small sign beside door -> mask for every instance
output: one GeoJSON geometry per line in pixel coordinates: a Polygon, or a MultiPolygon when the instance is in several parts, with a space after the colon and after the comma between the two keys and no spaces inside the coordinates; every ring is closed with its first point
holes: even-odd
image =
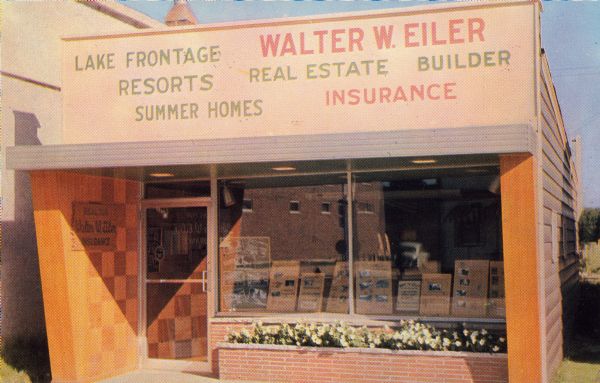
{"type": "Polygon", "coordinates": [[[88,202],[73,202],[73,212],[71,225],[72,245],[72,250],[103,251],[115,251],[117,248],[117,229],[124,226],[125,204],[111,204],[88,202]]]}

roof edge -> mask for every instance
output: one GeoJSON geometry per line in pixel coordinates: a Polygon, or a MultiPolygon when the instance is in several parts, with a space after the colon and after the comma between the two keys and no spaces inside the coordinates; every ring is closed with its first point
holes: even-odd
{"type": "Polygon", "coordinates": [[[471,10],[483,8],[499,8],[515,6],[530,6],[540,0],[460,0],[455,2],[441,3],[430,5],[420,5],[411,7],[353,11],[288,17],[280,17],[265,19],[237,20],[233,21],[204,23],[196,25],[172,26],[170,27],[162,23],[159,30],[124,33],[113,33],[90,35],[77,35],[63,36],[63,41],[91,40],[96,39],[142,36],[150,34],[169,34],[203,32],[208,31],[252,28],[272,26],[307,24],[315,24],[323,22],[334,22],[352,19],[368,19],[384,17],[391,17],[450,12],[456,10],[471,10]]]}

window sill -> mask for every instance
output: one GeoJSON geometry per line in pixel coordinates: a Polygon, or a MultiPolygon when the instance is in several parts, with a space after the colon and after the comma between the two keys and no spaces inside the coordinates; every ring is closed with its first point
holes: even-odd
{"type": "Polygon", "coordinates": [[[494,325],[494,327],[503,328],[507,321],[503,318],[487,318],[439,317],[417,316],[379,315],[368,316],[357,314],[352,315],[348,314],[322,313],[256,313],[239,312],[235,313],[217,313],[214,317],[210,318],[210,323],[250,323],[256,321],[261,321],[264,323],[294,323],[302,321],[323,322],[325,323],[339,321],[343,321],[351,325],[381,326],[388,325],[393,326],[394,322],[398,322],[401,320],[413,320],[431,323],[465,323],[475,325],[479,324],[494,325]]]}

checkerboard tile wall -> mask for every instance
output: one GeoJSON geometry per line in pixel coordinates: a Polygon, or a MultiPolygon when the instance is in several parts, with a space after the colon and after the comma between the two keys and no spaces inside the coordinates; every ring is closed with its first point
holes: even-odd
{"type": "Polygon", "coordinates": [[[147,312],[149,325],[147,329],[148,347],[148,354],[149,358],[170,359],[205,359],[207,354],[207,335],[206,301],[207,297],[206,292],[202,292],[202,285],[198,283],[175,283],[171,284],[147,284],[147,312]]]}
{"type": "Polygon", "coordinates": [[[137,369],[138,364],[137,330],[138,326],[138,207],[140,200],[140,186],[138,182],[60,171],[39,171],[30,173],[39,261],[43,292],[46,327],[53,380],[59,381],[96,381],[137,369]],[[77,203],[94,203],[120,205],[110,214],[117,214],[110,223],[116,226],[116,248],[110,251],[95,251],[89,248],[85,249],[73,239],[74,231],[72,226],[73,210],[77,203]]]}
{"type": "Polygon", "coordinates": [[[125,218],[117,220],[121,223],[117,228],[117,251],[101,252],[85,252],[88,259],[87,297],[89,320],[87,327],[89,338],[87,363],[85,363],[87,377],[105,376],[113,371],[129,370],[137,368],[138,289],[138,214],[139,188],[137,184],[125,181],[102,178],[101,202],[109,204],[125,204],[125,218]]]}

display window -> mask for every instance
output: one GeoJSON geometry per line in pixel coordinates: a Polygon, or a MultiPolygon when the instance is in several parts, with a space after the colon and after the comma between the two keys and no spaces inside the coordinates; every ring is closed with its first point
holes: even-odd
{"type": "Polygon", "coordinates": [[[504,316],[504,291],[499,190],[496,185],[497,170],[491,168],[478,175],[456,172],[434,172],[435,176],[408,177],[402,172],[358,173],[354,175],[353,197],[355,212],[353,238],[355,281],[355,312],[359,314],[463,318],[500,318],[504,316]],[[361,214],[366,206],[371,206],[370,214],[361,214]]]}
{"type": "Polygon", "coordinates": [[[460,169],[437,169],[429,172],[387,171],[227,180],[219,181],[219,259],[218,263],[219,311],[223,315],[238,313],[266,315],[270,313],[330,313],[391,318],[503,319],[504,315],[504,285],[498,169],[492,166],[477,171],[460,169]],[[247,200],[252,200],[251,212],[247,207],[247,200]]]}
{"type": "Polygon", "coordinates": [[[347,181],[343,173],[316,177],[279,177],[220,182],[219,227],[219,262],[220,312],[270,312],[279,313],[302,312],[323,312],[348,313],[348,306],[347,203],[347,181]],[[251,215],[244,207],[244,200],[253,200],[253,207],[251,215]],[[323,214],[325,205],[329,214],[323,214]]]}

